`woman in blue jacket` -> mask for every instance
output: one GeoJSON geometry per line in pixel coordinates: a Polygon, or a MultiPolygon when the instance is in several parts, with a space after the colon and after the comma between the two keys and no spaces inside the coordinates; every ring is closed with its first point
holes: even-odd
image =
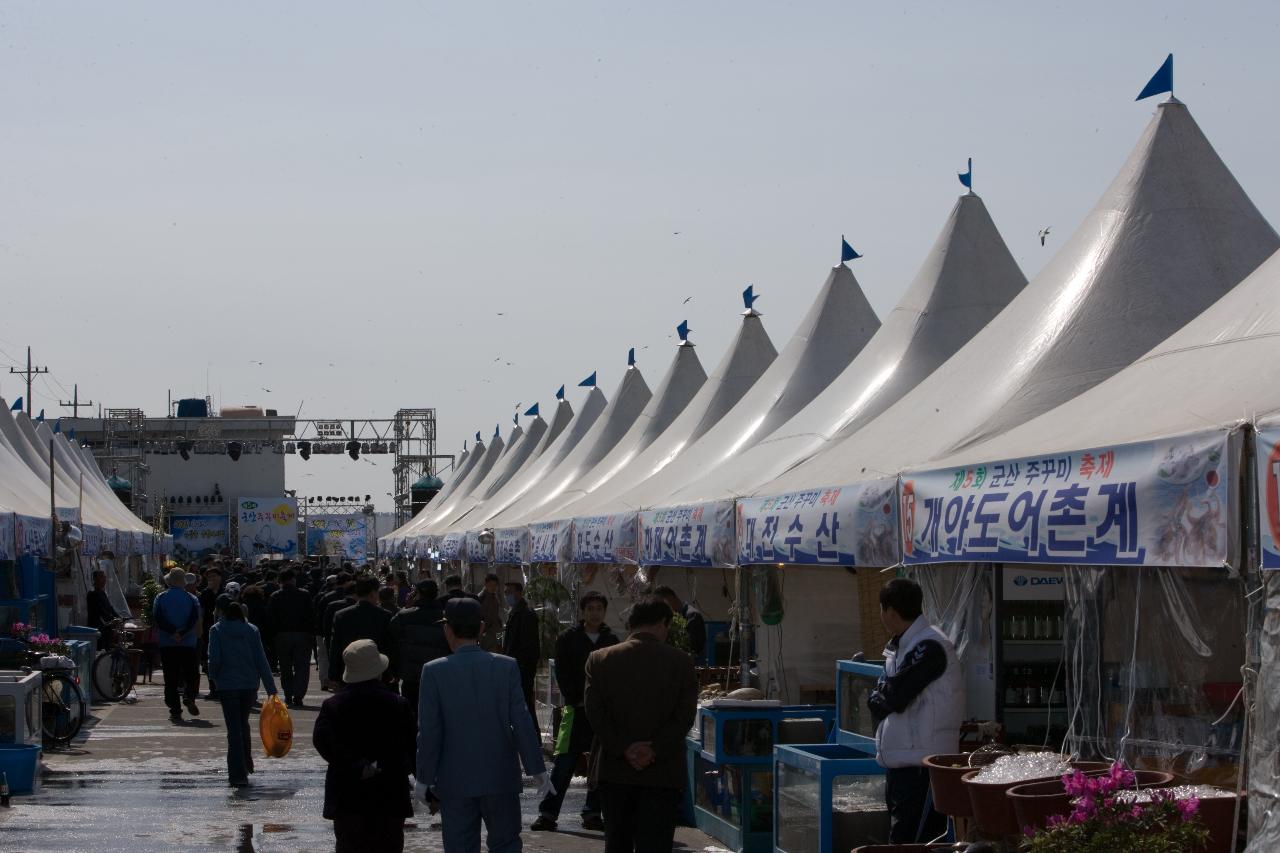
{"type": "Polygon", "coordinates": [[[257,628],[245,620],[243,609],[224,593],[217,599],[216,606],[221,618],[210,630],[208,646],[208,672],[211,680],[216,683],[226,726],[228,747],[227,762],[230,785],[235,787],[248,786],[248,774],[254,772],[249,724],[250,713],[257,696],[259,681],[271,697],[278,691],[257,628]]]}

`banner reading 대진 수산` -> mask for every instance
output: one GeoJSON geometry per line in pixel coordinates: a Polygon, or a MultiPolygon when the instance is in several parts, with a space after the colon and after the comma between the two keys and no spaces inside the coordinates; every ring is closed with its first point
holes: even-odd
{"type": "Polygon", "coordinates": [[[1271,570],[1280,569],[1280,423],[1259,427],[1255,434],[1255,454],[1259,532],[1261,543],[1261,568],[1271,570]]]}
{"type": "Polygon", "coordinates": [[[903,474],[901,480],[901,529],[905,564],[969,561],[1045,564],[1219,566],[1228,560],[1227,514],[1228,510],[1227,433],[1217,431],[1176,438],[995,462],[957,468],[903,474]]]}
{"type": "Polygon", "coordinates": [[[886,478],[840,487],[822,488],[767,497],[745,499],[738,501],[738,560],[740,565],[771,563],[881,567],[898,563],[896,511],[897,507],[896,478],[886,478]]]}
{"type": "Polygon", "coordinates": [[[171,531],[174,540],[172,557],[180,562],[188,562],[216,552],[228,544],[230,531],[229,518],[225,515],[176,515],[171,517],[171,531]]]}

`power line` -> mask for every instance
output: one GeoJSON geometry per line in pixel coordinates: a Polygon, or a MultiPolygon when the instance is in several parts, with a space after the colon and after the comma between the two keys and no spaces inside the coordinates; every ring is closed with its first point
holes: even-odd
{"type": "Polygon", "coordinates": [[[78,384],[75,384],[71,401],[59,401],[59,405],[63,407],[68,407],[72,408],[73,413],[72,418],[79,418],[78,411],[80,407],[90,407],[95,404],[92,400],[81,402],[78,398],[78,384]]]}
{"type": "Polygon", "coordinates": [[[10,374],[24,375],[26,383],[26,396],[24,400],[24,410],[29,413],[33,411],[32,386],[32,381],[33,377],[41,374],[47,374],[49,371],[47,367],[33,367],[31,357],[31,348],[27,346],[26,366],[25,370],[20,370],[11,366],[9,370],[10,374]]]}

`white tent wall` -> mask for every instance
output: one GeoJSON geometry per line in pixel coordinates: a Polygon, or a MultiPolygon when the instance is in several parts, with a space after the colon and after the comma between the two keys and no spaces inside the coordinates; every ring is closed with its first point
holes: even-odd
{"type": "MultiPolygon", "coordinates": [[[[1210,306],[1261,264],[1280,244],[1280,238],[1253,205],[1180,102],[1162,103],[1123,168],[1083,223],[1039,275],[978,336],[891,408],[848,438],[836,442],[783,475],[750,489],[753,494],[779,494],[802,488],[867,479],[872,472],[891,472],[964,450],[1047,411],[1111,377],[1210,306]]],[[[709,499],[735,490],[709,487],[709,499]]]]}
{"type": "MultiPolygon", "coordinates": [[[[516,523],[524,523],[529,508],[538,506],[548,495],[555,495],[582,473],[596,464],[614,448],[632,426],[648,404],[653,395],[637,366],[628,366],[614,396],[587,435],[554,467],[547,471],[536,488],[525,491],[519,498],[497,512],[485,514],[489,517],[482,521],[498,526],[512,526],[516,523]]],[[[469,529],[475,529],[481,519],[470,518],[466,520],[469,529]]]]}
{"type": "Polygon", "coordinates": [[[536,486],[568,456],[591,432],[608,405],[606,397],[598,387],[592,387],[579,410],[558,437],[548,445],[546,449],[514,476],[492,496],[465,513],[447,521],[433,522],[426,532],[443,533],[455,524],[464,524],[467,529],[477,529],[489,519],[510,505],[536,486]]]}
{"type": "Polygon", "coordinates": [[[523,439],[525,433],[524,429],[518,422],[518,417],[505,442],[505,447],[501,458],[504,459],[523,439]]]}
{"type": "Polygon", "coordinates": [[[416,525],[416,530],[421,530],[425,523],[448,516],[469,493],[471,489],[483,478],[483,474],[476,476],[483,469],[486,475],[489,469],[483,467],[487,464],[491,467],[497,458],[489,454],[489,444],[478,438],[471,453],[472,463],[460,475],[447,495],[437,495],[423,515],[429,510],[432,514],[423,519],[423,523],[416,525]]]}
{"type": "MultiPolygon", "coordinates": [[[[706,381],[707,376],[692,344],[684,343],[677,346],[675,356],[657,389],[626,432],[603,457],[576,477],[561,477],[559,470],[550,478],[551,488],[530,495],[519,505],[527,521],[535,521],[557,518],[557,512],[581,493],[574,488],[581,483],[589,491],[606,481],[652,444],[657,437],[664,432],[688,405],[706,381]]],[[[511,513],[504,513],[504,518],[509,518],[511,513]]]]}
{"type": "Polygon", "coordinates": [[[980,197],[968,193],[957,200],[915,277],[876,335],[832,383],[793,417],[757,443],[738,452],[710,471],[703,471],[669,498],[673,504],[699,501],[709,492],[742,492],[770,477],[776,476],[836,438],[851,435],[913,389],[958,350],[970,341],[1022,291],[1027,282],[980,197]]]}
{"type": "Polygon", "coordinates": [[[723,359],[689,404],[662,434],[607,479],[583,478],[565,491],[566,501],[564,512],[575,516],[592,514],[594,509],[607,509],[617,497],[664,468],[720,421],[742,398],[764,373],[777,357],[777,352],[764,328],[758,312],[747,310],[740,328],[723,359]]]}
{"type": "Polygon", "coordinates": [[[689,480],[690,473],[708,470],[763,437],[812,400],[854,359],[881,326],[852,272],[843,264],[830,271],[820,292],[787,345],[738,403],[698,440],[681,451],[678,464],[668,465],[625,493],[611,497],[607,505],[595,498],[570,508],[575,516],[618,510],[647,508],[656,505],[653,500],[667,497],[689,480]]]}

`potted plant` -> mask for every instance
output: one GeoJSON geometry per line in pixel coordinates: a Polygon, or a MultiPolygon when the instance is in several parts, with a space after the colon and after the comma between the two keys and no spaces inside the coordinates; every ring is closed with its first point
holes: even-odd
{"type": "Polygon", "coordinates": [[[1137,802],[1123,796],[1123,791],[1136,783],[1135,774],[1116,762],[1106,774],[1089,776],[1078,769],[1062,778],[1064,789],[1074,798],[1071,814],[1051,816],[1044,828],[1027,830],[1021,849],[1026,853],[1109,853],[1122,850],[1134,853],[1187,853],[1206,850],[1210,835],[1199,815],[1199,800],[1194,797],[1178,799],[1171,789],[1159,789],[1151,792],[1149,801],[1137,802]]]}

